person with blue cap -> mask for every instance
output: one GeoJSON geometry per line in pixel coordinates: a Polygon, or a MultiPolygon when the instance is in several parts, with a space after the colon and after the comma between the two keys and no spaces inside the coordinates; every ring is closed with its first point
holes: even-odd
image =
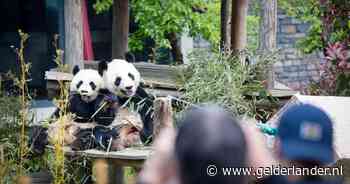
{"type": "MultiPolygon", "coordinates": [[[[312,172],[299,174],[289,172],[287,176],[278,175],[268,177],[263,180],[262,183],[271,184],[293,183],[298,184],[328,184],[343,183],[338,179],[334,180],[334,178],[328,179],[318,174],[313,173],[312,169],[318,169],[326,166],[334,162],[333,133],[333,123],[329,116],[322,110],[310,104],[297,104],[287,109],[282,115],[279,120],[279,124],[277,129],[276,148],[278,156],[282,161],[286,163],[286,167],[302,168],[306,171],[310,171],[312,172]]],[[[330,173],[322,173],[326,175],[330,173]]]]}

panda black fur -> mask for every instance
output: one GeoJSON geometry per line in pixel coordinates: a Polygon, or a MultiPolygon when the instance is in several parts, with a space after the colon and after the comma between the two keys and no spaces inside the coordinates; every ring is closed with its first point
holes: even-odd
{"type": "Polygon", "coordinates": [[[100,101],[103,96],[99,95],[99,90],[103,88],[104,84],[103,79],[96,70],[86,69],[80,70],[78,66],[74,66],[73,73],[74,76],[71,82],[70,87],[70,94],[68,107],[68,111],[76,115],[75,122],[88,122],[92,117],[95,111],[97,101],[100,101]]]}
{"type": "Polygon", "coordinates": [[[110,125],[115,118],[115,115],[117,111],[118,98],[112,93],[108,92],[108,90],[104,90],[104,82],[102,77],[98,71],[90,69],[81,70],[76,66],[73,71],[74,76],[71,83],[70,87],[71,95],[69,103],[69,111],[77,115],[76,122],[86,122],[90,120],[102,125],[106,126],[110,125]]]}
{"type": "Polygon", "coordinates": [[[98,68],[99,73],[103,76],[104,83],[105,87],[109,92],[114,94],[118,96],[118,100],[121,106],[126,105],[133,105],[133,109],[137,109],[137,110],[140,115],[143,122],[143,129],[141,132],[141,138],[143,142],[146,142],[152,134],[153,130],[153,103],[154,97],[149,95],[140,85],[141,77],[139,72],[134,65],[124,60],[115,59],[108,63],[104,62],[100,62],[98,68]]]}

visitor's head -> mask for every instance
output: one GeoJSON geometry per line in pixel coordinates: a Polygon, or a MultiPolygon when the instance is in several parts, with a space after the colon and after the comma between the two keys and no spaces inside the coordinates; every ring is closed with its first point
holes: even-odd
{"type": "Polygon", "coordinates": [[[280,119],[278,128],[279,150],[282,159],[297,162],[295,163],[300,163],[306,166],[327,164],[332,162],[334,158],[333,151],[333,133],[332,122],[329,116],[322,110],[314,106],[307,104],[297,104],[287,109],[282,115],[280,119]]]}
{"type": "Polygon", "coordinates": [[[244,176],[224,176],[221,169],[225,167],[237,167],[237,168],[246,166],[246,151],[247,153],[246,143],[243,132],[237,121],[232,115],[221,108],[212,106],[210,107],[204,107],[194,108],[187,112],[181,122],[179,122],[180,126],[178,132],[175,145],[175,153],[179,166],[180,179],[182,184],[192,184],[196,183],[207,184],[215,184],[219,183],[223,184],[228,183],[243,183],[245,180],[244,176]],[[215,176],[209,176],[214,174],[216,170],[217,172],[215,176]]]}

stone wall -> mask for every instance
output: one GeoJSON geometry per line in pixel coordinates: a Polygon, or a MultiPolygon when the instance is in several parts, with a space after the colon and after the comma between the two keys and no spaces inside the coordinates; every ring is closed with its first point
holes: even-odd
{"type": "Polygon", "coordinates": [[[320,61],[322,56],[320,53],[311,54],[307,55],[302,54],[297,48],[297,41],[302,38],[305,37],[309,27],[309,25],[298,20],[290,17],[285,14],[280,10],[278,12],[278,19],[277,42],[277,46],[280,51],[280,61],[274,65],[275,77],[276,80],[294,89],[299,89],[301,88],[311,81],[319,80],[319,74],[318,70],[320,61]]]}

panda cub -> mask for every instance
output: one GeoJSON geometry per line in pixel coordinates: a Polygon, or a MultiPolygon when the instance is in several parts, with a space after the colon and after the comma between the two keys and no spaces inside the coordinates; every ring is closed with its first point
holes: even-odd
{"type": "Polygon", "coordinates": [[[116,109],[112,104],[117,101],[114,99],[112,95],[104,94],[100,93],[100,90],[104,88],[104,82],[102,76],[95,70],[90,69],[86,69],[80,70],[78,66],[75,66],[73,70],[73,78],[70,85],[70,95],[68,108],[69,112],[70,112],[76,115],[74,120],[81,123],[95,121],[97,124],[108,125],[113,121],[115,117],[116,109]],[[101,104],[102,106],[104,102],[109,103],[101,109],[101,104]],[[105,96],[108,95],[108,97],[105,96]]]}
{"type": "Polygon", "coordinates": [[[139,72],[134,65],[124,60],[115,59],[108,63],[104,62],[100,62],[98,66],[98,71],[101,76],[103,76],[104,84],[109,93],[112,93],[118,96],[118,101],[121,106],[132,105],[133,109],[136,109],[140,115],[143,123],[143,129],[140,134],[143,142],[147,142],[152,134],[153,130],[153,103],[154,97],[147,94],[145,90],[140,86],[141,77],[139,72]]]}

